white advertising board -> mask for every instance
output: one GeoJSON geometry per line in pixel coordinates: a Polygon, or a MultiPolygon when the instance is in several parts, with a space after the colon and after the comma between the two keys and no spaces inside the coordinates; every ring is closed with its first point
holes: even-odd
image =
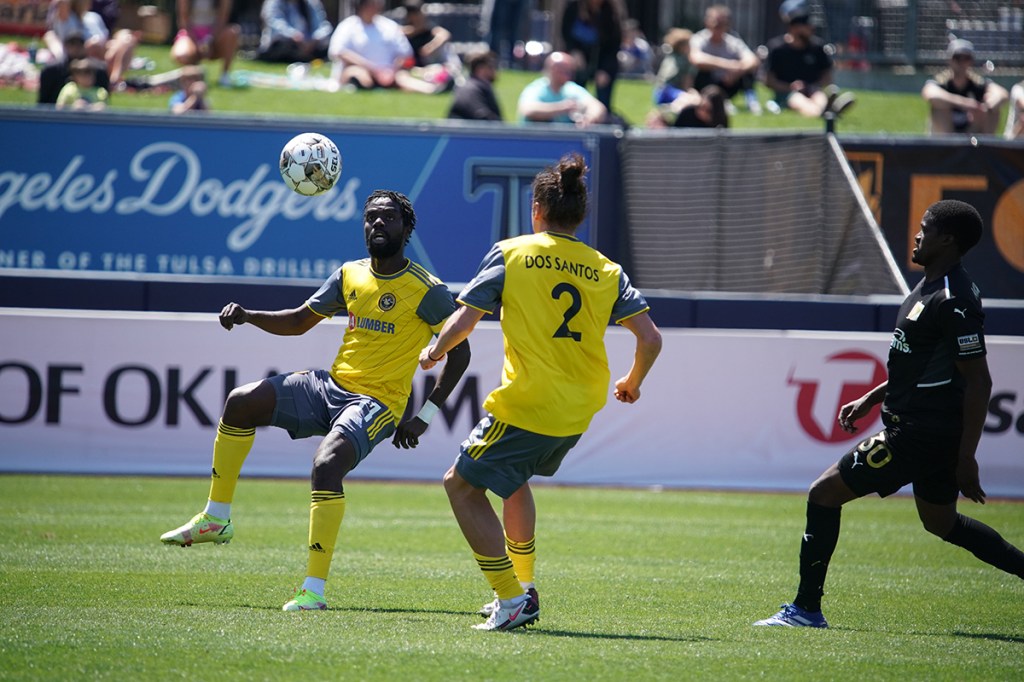
{"type": "MultiPolygon", "coordinates": [[[[344,329],[344,319],[324,322],[302,337],[275,337],[247,325],[225,333],[212,314],[92,313],[9,309],[0,313],[0,472],[50,472],[178,475],[203,475],[209,470],[215,426],[228,390],[276,372],[327,366],[334,357],[344,329]]],[[[624,406],[611,398],[552,481],[565,484],[801,490],[857,441],[834,424],[838,407],[883,379],[890,336],[876,333],[664,330],[665,347],[638,403],[624,406]]],[[[465,378],[414,451],[381,445],[352,473],[352,477],[439,481],[480,414],[480,402],[499,379],[502,345],[498,324],[484,322],[471,337],[473,360],[465,378]]],[[[979,454],[983,484],[989,495],[1024,498],[1024,338],[988,337],[989,361],[995,385],[979,454]]],[[[293,441],[279,429],[261,428],[242,475],[307,477],[317,439],[293,441]]],[[[613,328],[606,337],[613,379],[624,374],[633,358],[633,336],[625,329],[613,328]]],[[[418,372],[413,388],[417,407],[433,377],[418,372]]],[[[876,417],[862,426],[865,433],[881,428],[876,417]]]]}

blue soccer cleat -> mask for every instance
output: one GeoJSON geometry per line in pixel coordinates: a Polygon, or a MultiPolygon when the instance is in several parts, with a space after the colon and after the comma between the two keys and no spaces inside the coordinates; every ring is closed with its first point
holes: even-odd
{"type": "Polygon", "coordinates": [[[754,622],[755,626],[813,627],[818,628],[827,628],[828,624],[823,615],[820,611],[816,612],[807,611],[793,604],[784,604],[779,612],[768,618],[754,622]]]}

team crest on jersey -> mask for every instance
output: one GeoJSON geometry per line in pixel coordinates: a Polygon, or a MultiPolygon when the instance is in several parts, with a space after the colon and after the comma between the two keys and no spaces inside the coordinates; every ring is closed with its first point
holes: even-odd
{"type": "Polygon", "coordinates": [[[907,315],[907,319],[913,321],[917,321],[920,315],[924,310],[924,306],[922,302],[918,300],[907,315]]]}
{"type": "Polygon", "coordinates": [[[378,306],[381,310],[386,312],[391,310],[396,305],[396,297],[391,293],[385,293],[380,298],[378,302],[378,306]]]}

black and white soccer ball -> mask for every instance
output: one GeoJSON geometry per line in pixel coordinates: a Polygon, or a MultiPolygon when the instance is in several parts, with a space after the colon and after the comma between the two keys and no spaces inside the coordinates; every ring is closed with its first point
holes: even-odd
{"type": "Polygon", "coordinates": [[[341,175],[342,159],[338,148],[332,140],[326,136],[318,133],[302,133],[291,139],[283,148],[280,155],[280,172],[285,183],[294,191],[305,196],[316,196],[333,188],[341,175]]]}

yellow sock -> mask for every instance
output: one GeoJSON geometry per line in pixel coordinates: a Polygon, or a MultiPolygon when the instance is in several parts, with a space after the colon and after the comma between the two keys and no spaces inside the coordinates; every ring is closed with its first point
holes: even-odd
{"type": "Polygon", "coordinates": [[[507,555],[496,557],[487,557],[474,553],[474,557],[489,583],[499,599],[505,600],[511,599],[524,593],[511,561],[507,555]]]}
{"type": "Polygon", "coordinates": [[[230,426],[221,421],[218,425],[218,429],[214,444],[213,461],[209,499],[215,502],[231,504],[242,466],[253,444],[255,437],[255,428],[244,429],[230,426]]]}
{"type": "Polygon", "coordinates": [[[505,539],[509,557],[519,580],[523,583],[534,583],[535,547],[535,537],[523,542],[518,542],[511,539],[506,535],[505,539]]]}
{"type": "Polygon", "coordinates": [[[309,534],[309,548],[307,566],[307,576],[327,580],[338,535],[345,510],[345,496],[343,492],[321,491],[313,491],[311,496],[309,534]]]}

